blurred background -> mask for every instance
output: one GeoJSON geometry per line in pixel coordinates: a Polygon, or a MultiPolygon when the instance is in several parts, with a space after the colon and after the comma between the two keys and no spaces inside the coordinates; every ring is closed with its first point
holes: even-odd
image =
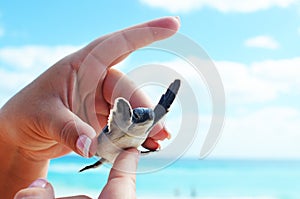
{"type": "MultiPolygon", "coordinates": [[[[1,0],[0,5],[0,103],[1,107],[12,96],[61,58],[79,49],[99,36],[142,22],[165,16],[180,16],[181,26],[179,33],[194,41],[208,54],[218,71],[223,83],[226,99],[226,119],[221,136],[215,147],[205,159],[199,159],[200,150],[212,116],[210,96],[204,82],[190,86],[202,95],[196,94],[199,100],[199,128],[191,145],[181,158],[162,169],[137,175],[137,190],[138,198],[162,198],[241,199],[290,199],[299,198],[300,182],[300,88],[300,0],[272,0],[266,1],[234,0],[164,0],[98,1],[94,0],[84,1],[75,0],[60,1],[56,0],[48,1],[7,1],[1,0]]],[[[48,178],[54,185],[57,196],[66,196],[74,194],[88,194],[94,198],[98,195],[106,181],[110,165],[78,175],[77,171],[86,164],[93,163],[95,159],[84,159],[75,154],[70,155],[51,161],[48,178]]],[[[162,52],[149,53],[141,50],[132,55],[117,67],[125,73],[142,64],[157,63],[185,67],[179,57],[166,55],[162,52]]],[[[178,132],[178,118],[184,118],[185,114],[178,116],[180,107],[179,102],[175,102],[174,109],[166,119],[167,128],[175,132],[172,139],[161,144],[167,148],[178,132]]],[[[150,157],[141,162],[140,167],[146,168],[161,161],[150,157]]],[[[162,91],[153,97],[154,103],[162,91]]]]}

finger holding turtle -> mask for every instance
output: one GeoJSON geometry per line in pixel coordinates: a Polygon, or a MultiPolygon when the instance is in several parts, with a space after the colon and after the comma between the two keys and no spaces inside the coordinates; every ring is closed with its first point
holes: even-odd
{"type": "MultiPolygon", "coordinates": [[[[108,116],[113,101],[105,92],[114,82],[114,78],[119,76],[110,68],[135,50],[156,41],[170,37],[178,30],[180,23],[175,17],[167,17],[148,22],[101,37],[78,51],[64,58],[56,63],[8,101],[0,110],[0,149],[2,159],[11,161],[3,161],[0,170],[5,171],[0,178],[0,182],[5,182],[8,178],[10,182],[1,187],[9,187],[9,189],[0,190],[2,198],[11,198],[16,191],[27,186],[37,178],[46,176],[50,159],[62,156],[73,151],[88,158],[96,153],[93,149],[96,134],[100,132],[108,116]]],[[[138,106],[138,102],[145,103],[144,95],[137,93],[129,100],[133,107],[138,106]]],[[[147,148],[155,147],[155,142],[146,144],[147,148]]],[[[167,137],[168,134],[163,132],[161,138],[167,137]]],[[[152,105],[147,103],[146,108],[152,105]]]]}

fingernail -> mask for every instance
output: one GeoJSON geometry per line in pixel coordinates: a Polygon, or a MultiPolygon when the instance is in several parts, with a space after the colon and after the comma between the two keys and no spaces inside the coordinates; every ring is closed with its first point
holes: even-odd
{"type": "Polygon", "coordinates": [[[170,131],[166,131],[167,133],[167,138],[169,141],[172,137],[172,135],[168,132],[170,131]]]}
{"type": "Polygon", "coordinates": [[[161,150],[161,146],[158,142],[158,146],[157,150],[161,150]]]}
{"type": "Polygon", "coordinates": [[[164,132],[166,137],[164,138],[167,138],[169,141],[172,137],[170,132],[164,125],[163,129],[163,133],[164,132]]]}
{"type": "Polygon", "coordinates": [[[181,21],[179,16],[174,16],[174,17],[180,24],[180,20],[181,21]]]}
{"type": "Polygon", "coordinates": [[[45,188],[48,183],[49,182],[45,179],[40,178],[40,179],[35,180],[29,187],[34,187],[45,188]]]}
{"type": "Polygon", "coordinates": [[[85,135],[80,135],[77,141],[76,146],[77,148],[81,153],[84,157],[89,157],[89,152],[92,141],[90,138],[85,135]]]}

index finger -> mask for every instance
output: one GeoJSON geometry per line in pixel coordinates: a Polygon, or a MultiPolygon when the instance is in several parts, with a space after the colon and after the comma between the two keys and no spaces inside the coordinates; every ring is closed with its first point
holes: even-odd
{"type": "Polygon", "coordinates": [[[90,44],[73,55],[71,59],[71,64],[78,73],[79,90],[85,91],[85,93],[90,94],[96,91],[97,83],[101,86],[106,74],[108,68],[119,61],[130,53],[137,49],[150,44],[156,41],[164,39],[171,36],[177,32],[180,24],[179,19],[175,17],[165,17],[148,22],[122,30],[100,38],[94,41],[90,44]]]}
{"type": "Polygon", "coordinates": [[[153,42],[167,38],[176,33],[180,25],[179,17],[165,17],[157,19],[141,24],[137,25],[109,34],[97,39],[91,43],[82,50],[82,56],[84,57],[89,54],[92,53],[99,62],[104,64],[104,66],[108,67],[113,65],[120,61],[120,57],[127,55],[131,52],[137,49],[150,44],[153,42]]]}
{"type": "Polygon", "coordinates": [[[175,17],[165,17],[148,22],[113,33],[100,38],[94,41],[79,51],[73,54],[70,58],[70,63],[77,73],[76,80],[76,91],[81,99],[77,99],[79,105],[85,103],[89,108],[89,110],[81,114],[87,114],[82,118],[87,118],[87,120],[95,129],[99,129],[97,123],[98,119],[95,117],[95,113],[101,112],[102,115],[108,113],[108,104],[103,97],[103,92],[104,90],[102,86],[107,74],[107,70],[113,65],[133,51],[156,41],[167,38],[176,33],[179,27],[179,20],[175,17]],[[90,109],[95,108],[90,106],[90,103],[94,102],[96,97],[97,98],[95,112],[90,109]]]}

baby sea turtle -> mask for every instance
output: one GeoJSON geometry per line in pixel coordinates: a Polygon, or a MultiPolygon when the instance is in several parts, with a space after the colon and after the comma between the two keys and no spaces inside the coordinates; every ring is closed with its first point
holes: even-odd
{"type": "Polygon", "coordinates": [[[98,141],[97,150],[95,155],[102,158],[100,160],[93,164],[85,167],[78,172],[81,172],[91,168],[95,168],[106,162],[114,163],[116,158],[122,150],[128,148],[133,147],[137,148],[145,141],[149,133],[155,124],[167,113],[169,108],[173,102],[179,89],[180,85],[180,80],[176,79],[173,83],[171,83],[165,94],[162,95],[158,103],[154,109],[141,107],[132,109],[132,108],[129,102],[123,98],[117,98],[115,101],[114,106],[110,113],[107,126],[104,128],[98,137],[98,141]]]}

